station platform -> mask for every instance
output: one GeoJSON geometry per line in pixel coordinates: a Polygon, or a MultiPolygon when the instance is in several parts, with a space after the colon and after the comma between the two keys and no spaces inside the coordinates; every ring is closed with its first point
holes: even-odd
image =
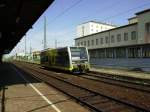
{"type": "Polygon", "coordinates": [[[70,98],[66,96],[60,92],[55,89],[36,79],[32,77],[27,73],[18,68],[11,64],[7,63],[2,63],[4,64],[0,64],[0,108],[1,112],[89,112],[89,110],[79,104],[75,102],[70,98]]]}
{"type": "Polygon", "coordinates": [[[150,73],[149,72],[139,71],[135,71],[137,70],[133,71],[126,69],[117,69],[111,68],[97,67],[91,67],[90,71],[95,72],[103,73],[116,75],[123,76],[131,77],[136,78],[150,80],[150,73]]]}

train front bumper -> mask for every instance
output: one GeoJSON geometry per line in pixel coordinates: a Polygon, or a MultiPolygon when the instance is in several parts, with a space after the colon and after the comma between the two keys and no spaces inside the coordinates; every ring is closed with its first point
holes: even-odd
{"type": "Polygon", "coordinates": [[[89,71],[89,65],[87,64],[82,63],[84,64],[77,64],[73,65],[73,70],[72,71],[74,72],[85,73],[89,71]]]}

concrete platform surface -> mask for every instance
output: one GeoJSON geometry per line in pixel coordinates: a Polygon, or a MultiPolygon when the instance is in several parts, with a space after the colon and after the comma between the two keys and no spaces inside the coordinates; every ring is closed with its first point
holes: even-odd
{"type": "Polygon", "coordinates": [[[62,94],[62,93],[40,81],[38,81],[32,77],[28,74],[17,68],[11,64],[7,63],[4,63],[0,65],[0,105],[1,112],[88,112],[90,111],[78,104],[68,97],[62,94]]]}

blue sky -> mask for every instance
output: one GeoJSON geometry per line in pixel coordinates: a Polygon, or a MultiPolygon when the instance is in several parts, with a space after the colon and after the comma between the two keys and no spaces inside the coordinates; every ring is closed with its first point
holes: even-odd
{"type": "MultiPolygon", "coordinates": [[[[47,20],[47,46],[53,48],[55,47],[55,40],[57,40],[57,46],[60,47],[66,46],[70,46],[74,45],[74,38],[76,38],[76,29],[77,25],[85,22],[95,20],[95,21],[104,22],[110,22],[116,25],[123,25],[128,23],[127,19],[134,16],[135,13],[143,10],[146,9],[150,8],[150,0],[55,0],[51,5],[42,15],[33,26],[33,29],[31,29],[26,33],[27,47],[27,52],[29,52],[30,46],[31,43],[32,51],[41,50],[43,49],[43,38],[44,36],[43,31],[44,16],[46,16],[47,20]]],[[[24,36],[21,40],[13,50],[10,54],[14,54],[17,52],[24,52],[25,45],[24,42],[24,36]]]]}

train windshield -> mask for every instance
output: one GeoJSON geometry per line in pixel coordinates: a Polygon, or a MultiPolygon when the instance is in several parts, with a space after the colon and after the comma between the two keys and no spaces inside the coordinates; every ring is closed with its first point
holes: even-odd
{"type": "Polygon", "coordinates": [[[70,48],[71,52],[72,59],[73,61],[80,60],[88,60],[87,52],[86,48],[82,47],[72,47],[70,48]]]}

